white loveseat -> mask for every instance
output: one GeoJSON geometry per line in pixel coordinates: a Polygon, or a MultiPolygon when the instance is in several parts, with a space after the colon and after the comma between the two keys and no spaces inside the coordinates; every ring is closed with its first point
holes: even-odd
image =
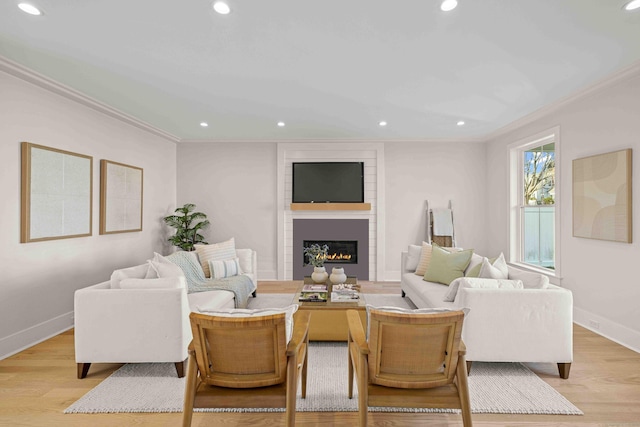
{"type": "MultiPolygon", "coordinates": [[[[188,294],[185,277],[169,277],[145,280],[149,266],[145,264],[115,271],[110,280],[77,290],[74,297],[75,351],[78,378],[85,378],[91,363],[128,363],[175,362],[178,377],[184,376],[184,362],[188,355],[187,349],[192,337],[189,316],[190,312],[205,309],[234,308],[234,293],[226,290],[213,290],[188,294]]],[[[248,249],[238,249],[237,253],[242,269],[242,274],[248,276],[253,284],[253,295],[257,287],[257,256],[255,251],[248,249]]],[[[170,265],[162,267],[171,269],[170,265]]]]}
{"type": "Polygon", "coordinates": [[[450,290],[449,286],[423,280],[423,276],[415,274],[415,268],[407,268],[408,253],[403,251],[401,259],[401,283],[402,295],[408,297],[419,308],[469,308],[463,327],[462,336],[467,349],[467,361],[506,362],[528,362],[557,363],[560,376],[567,379],[573,356],[573,325],[572,320],[573,304],[572,293],[568,290],[548,283],[548,278],[543,275],[518,269],[509,265],[509,278],[516,277],[524,282],[524,289],[474,288],[460,286],[454,301],[444,301],[450,290]],[[535,289],[527,287],[527,281],[533,281],[535,289]]]}

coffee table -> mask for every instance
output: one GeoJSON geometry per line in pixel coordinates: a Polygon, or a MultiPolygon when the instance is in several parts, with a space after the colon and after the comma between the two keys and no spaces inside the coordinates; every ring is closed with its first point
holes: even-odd
{"type": "MultiPolygon", "coordinates": [[[[348,337],[348,327],[346,317],[346,311],[351,309],[358,311],[363,325],[366,325],[366,304],[365,295],[361,293],[359,300],[346,302],[330,302],[331,283],[327,282],[329,294],[328,302],[305,302],[299,301],[300,292],[304,284],[314,284],[310,277],[305,277],[294,297],[292,303],[299,305],[298,312],[303,312],[307,311],[311,313],[309,329],[309,339],[313,341],[347,341],[348,337]]],[[[357,284],[357,278],[352,276],[347,278],[345,283],[350,284],[357,284]]]]}

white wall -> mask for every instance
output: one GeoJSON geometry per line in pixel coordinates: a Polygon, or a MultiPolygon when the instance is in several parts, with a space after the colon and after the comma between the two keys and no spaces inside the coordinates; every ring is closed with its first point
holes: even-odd
{"type": "Polygon", "coordinates": [[[72,326],[73,294],[76,289],[107,280],[114,269],[134,265],[151,257],[154,251],[166,252],[170,249],[163,242],[166,230],[161,221],[162,217],[175,208],[176,143],[108,116],[103,113],[0,70],[0,157],[2,164],[0,171],[0,255],[2,270],[0,281],[0,358],[46,338],[72,326]],[[27,243],[20,243],[20,142],[25,141],[93,156],[93,236],[87,237],[27,243]],[[99,236],[99,162],[102,158],[144,168],[144,203],[143,232],[99,236]]]}
{"type": "Polygon", "coordinates": [[[640,347],[640,290],[637,265],[640,258],[639,232],[640,220],[640,186],[637,181],[640,153],[640,71],[638,67],[614,81],[573,100],[554,110],[540,115],[536,120],[493,139],[487,148],[487,187],[492,190],[487,193],[490,208],[486,219],[491,253],[508,250],[508,144],[557,126],[560,126],[561,185],[559,189],[561,201],[561,241],[560,258],[562,278],[561,285],[574,291],[575,321],[638,351],[640,347]],[[634,168],[633,189],[633,221],[635,228],[632,244],[620,243],[572,237],[572,159],[618,150],[632,147],[634,168]]]}
{"type": "MultiPolygon", "coordinates": [[[[385,178],[385,221],[384,276],[380,280],[399,280],[400,254],[411,243],[420,243],[424,237],[425,216],[424,201],[428,198],[432,207],[445,207],[450,198],[453,202],[456,229],[460,246],[475,248],[479,253],[485,253],[485,158],[485,146],[481,143],[441,142],[385,142],[384,146],[385,178]]],[[[178,204],[195,203],[200,211],[207,213],[212,223],[211,229],[205,234],[210,243],[235,237],[237,247],[250,247],[258,250],[258,272],[260,280],[284,280],[278,276],[277,217],[277,204],[285,202],[277,200],[277,144],[268,142],[180,142],[178,146],[178,204]]]]}

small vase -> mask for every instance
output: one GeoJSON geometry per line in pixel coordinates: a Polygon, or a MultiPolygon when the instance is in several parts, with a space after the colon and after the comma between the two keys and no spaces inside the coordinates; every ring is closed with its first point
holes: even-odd
{"type": "Polygon", "coordinates": [[[311,279],[316,283],[326,283],[326,282],[328,278],[328,274],[324,266],[320,267],[314,267],[314,271],[311,275],[311,279]]]}
{"type": "Polygon", "coordinates": [[[335,285],[345,283],[345,282],[347,278],[346,274],[344,273],[344,269],[340,267],[334,267],[331,274],[330,279],[331,283],[335,285]]]}

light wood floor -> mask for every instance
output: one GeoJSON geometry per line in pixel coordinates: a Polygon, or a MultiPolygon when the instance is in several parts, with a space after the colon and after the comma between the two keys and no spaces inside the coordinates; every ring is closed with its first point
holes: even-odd
{"type": "MultiPolygon", "coordinates": [[[[0,426],[180,426],[181,414],[62,414],[63,410],[102,381],[121,365],[99,364],[92,366],[86,379],[77,380],[74,358],[73,331],[70,330],[0,362],[0,426]]],[[[558,377],[555,365],[529,365],[535,372],[584,412],[585,416],[561,416],[477,414],[473,416],[474,426],[552,426],[623,427],[640,426],[640,355],[576,325],[574,331],[574,361],[569,380],[563,380],[558,377]]],[[[192,426],[282,426],[284,417],[281,413],[239,414],[203,414],[195,413],[192,426]]],[[[433,414],[389,414],[375,413],[369,415],[370,426],[462,426],[459,415],[433,414]]],[[[297,426],[357,426],[357,413],[297,413],[297,426]]],[[[362,291],[374,293],[399,293],[399,283],[364,283],[362,291]]],[[[296,286],[288,282],[260,282],[258,292],[292,292],[296,286]]]]}

